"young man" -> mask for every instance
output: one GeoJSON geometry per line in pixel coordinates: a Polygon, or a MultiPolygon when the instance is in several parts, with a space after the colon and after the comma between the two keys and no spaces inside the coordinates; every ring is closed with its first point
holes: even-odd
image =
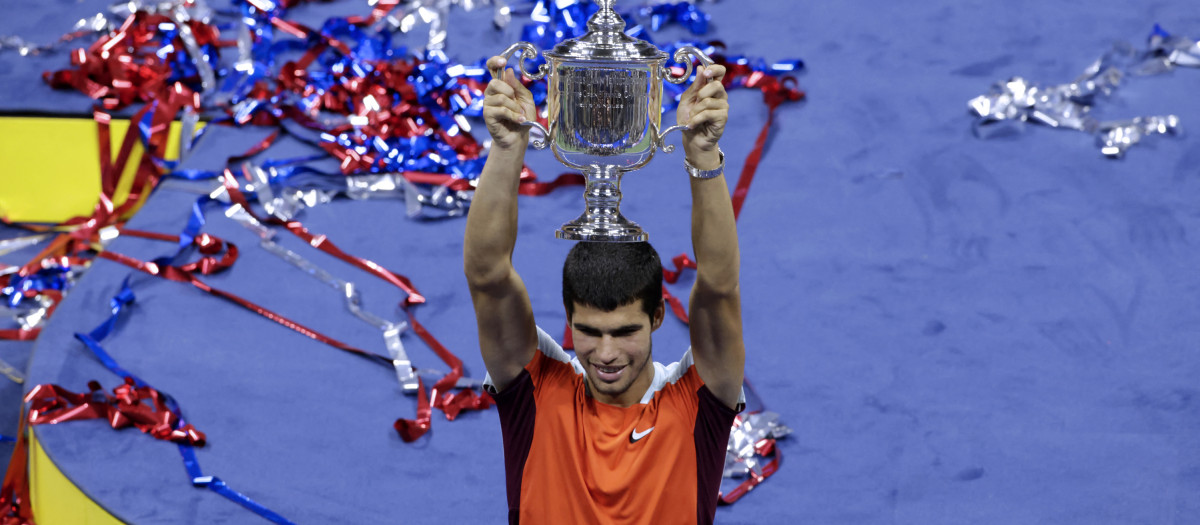
{"type": "Polygon", "coordinates": [[[476,312],[481,350],[488,373],[486,383],[497,401],[503,430],[510,524],[712,523],[732,421],[741,405],[744,357],[738,277],[739,255],[735,223],[718,144],[729,114],[721,65],[700,70],[678,109],[678,120],[691,128],[682,136],[692,195],[692,239],[698,270],[690,301],[690,348],[679,362],[666,366],[651,361],[651,334],[663,323],[662,268],[656,252],[646,243],[578,243],[569,254],[563,270],[563,298],[576,352],[575,360],[535,324],[526,288],[511,263],[517,229],[517,189],[529,132],[521,123],[537,118],[531,96],[499,56],[487,62],[494,77],[485,91],[484,116],[493,144],[470,209],[465,236],[464,266],[476,312]]]}

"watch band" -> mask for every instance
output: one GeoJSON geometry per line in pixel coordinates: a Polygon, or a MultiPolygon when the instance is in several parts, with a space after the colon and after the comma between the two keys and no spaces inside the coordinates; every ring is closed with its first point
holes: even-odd
{"type": "Polygon", "coordinates": [[[724,170],[725,162],[723,151],[718,148],[720,163],[717,168],[710,170],[700,170],[689,163],[685,157],[684,159],[685,169],[691,177],[699,179],[708,179],[717,177],[722,175],[724,170]]]}

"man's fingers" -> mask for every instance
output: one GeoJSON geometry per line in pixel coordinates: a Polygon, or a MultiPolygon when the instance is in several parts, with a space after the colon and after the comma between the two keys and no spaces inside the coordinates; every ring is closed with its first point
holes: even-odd
{"type": "Polygon", "coordinates": [[[728,116],[728,103],[724,100],[709,98],[711,99],[705,99],[691,108],[691,116],[687,119],[687,123],[690,128],[695,129],[699,126],[710,122],[719,121],[724,122],[728,116]]]}
{"type": "Polygon", "coordinates": [[[520,105],[523,116],[524,115],[531,120],[535,120],[538,118],[538,114],[537,109],[531,99],[528,101],[522,101],[520,105]]]}
{"type": "Polygon", "coordinates": [[[508,62],[503,57],[497,56],[493,56],[487,60],[486,66],[494,79],[502,79],[503,71],[508,62]]]}
{"type": "Polygon", "coordinates": [[[714,64],[714,65],[705,67],[704,72],[709,82],[721,83],[726,73],[726,68],[721,65],[714,64]]]}
{"type": "Polygon", "coordinates": [[[485,106],[483,111],[485,119],[487,119],[504,122],[510,122],[516,124],[520,124],[526,121],[525,117],[505,106],[485,106]]]}
{"type": "Polygon", "coordinates": [[[718,81],[711,81],[701,89],[697,95],[699,99],[727,99],[727,93],[722,84],[718,81]]]}
{"type": "Polygon", "coordinates": [[[526,113],[525,109],[518,101],[511,97],[505,96],[495,96],[485,99],[485,107],[492,106],[504,108],[515,114],[521,115],[526,113]]]}
{"type": "Polygon", "coordinates": [[[488,82],[486,89],[485,90],[485,96],[494,95],[499,95],[507,97],[515,97],[516,94],[511,85],[507,84],[500,76],[488,82]]]}
{"type": "Polygon", "coordinates": [[[700,130],[706,125],[712,123],[720,123],[723,125],[727,118],[727,114],[725,110],[715,109],[711,109],[699,112],[689,118],[688,127],[692,130],[700,130]]]}
{"type": "Polygon", "coordinates": [[[681,96],[681,100],[688,100],[696,94],[700,88],[701,81],[702,75],[701,71],[697,71],[696,77],[693,81],[683,93],[681,96]]]}
{"type": "Polygon", "coordinates": [[[727,111],[729,106],[726,100],[715,98],[705,98],[693,105],[690,109],[692,114],[697,114],[704,111],[711,110],[723,110],[727,111]]]}
{"type": "Polygon", "coordinates": [[[506,75],[505,80],[512,89],[513,89],[514,97],[524,103],[533,104],[533,95],[524,85],[517,76],[515,72],[510,69],[506,75]]]}

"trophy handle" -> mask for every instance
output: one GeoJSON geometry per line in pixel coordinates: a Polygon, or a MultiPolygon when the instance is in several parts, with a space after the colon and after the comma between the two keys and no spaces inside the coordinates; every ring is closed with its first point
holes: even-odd
{"type": "MultiPolygon", "coordinates": [[[[669,68],[662,66],[662,76],[669,82],[676,84],[681,84],[687,80],[692,74],[693,70],[693,60],[699,60],[705,67],[715,65],[715,62],[703,52],[694,46],[686,45],[677,49],[673,57],[675,62],[684,64],[686,68],[684,74],[678,77],[672,76],[669,68]]],[[[515,47],[524,43],[520,43],[513,46],[515,47]]]]}
{"type": "Polygon", "coordinates": [[[686,125],[681,124],[668,127],[661,132],[657,134],[657,147],[661,149],[662,152],[668,154],[673,152],[676,147],[672,144],[666,144],[666,137],[671,133],[675,131],[688,131],[690,128],[686,125]]]}
{"type": "MultiPolygon", "coordinates": [[[[524,76],[533,80],[541,80],[549,70],[549,64],[542,64],[537,70],[532,73],[526,69],[526,61],[535,59],[538,54],[537,49],[531,44],[527,42],[517,42],[508,47],[504,52],[499,55],[507,60],[518,51],[522,52],[517,64],[520,71],[524,76]]],[[[496,77],[498,72],[493,71],[493,76],[496,77]]]]}
{"type": "Polygon", "coordinates": [[[550,136],[550,132],[538,122],[532,120],[528,120],[520,125],[534,129],[531,130],[530,139],[530,144],[534,149],[539,150],[545,149],[547,146],[547,140],[550,136]],[[531,133],[535,130],[540,132],[541,136],[531,133]]]}

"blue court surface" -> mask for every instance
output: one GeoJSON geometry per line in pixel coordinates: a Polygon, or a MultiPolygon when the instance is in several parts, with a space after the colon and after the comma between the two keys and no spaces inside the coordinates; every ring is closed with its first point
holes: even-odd
{"type": "MultiPolygon", "coordinates": [[[[1105,158],[1088,133],[1037,125],[985,140],[975,137],[967,102],[1014,75],[1046,85],[1070,82],[1120,40],[1142,49],[1156,24],[1172,34],[1200,38],[1200,10],[1187,1],[821,2],[721,0],[699,5],[713,17],[707,39],[721,39],[730,54],[806,62],[796,77],[807,100],[782,106],[739,222],[748,378],[768,409],[795,431],[778,443],[784,459],[780,471],[734,505],[717,509],[717,523],[906,524],[1197,524],[1200,519],[1200,145],[1195,135],[1148,137],[1119,160],[1105,158]]],[[[186,285],[136,273],[130,282],[138,300],[104,345],[121,365],[175,398],[210,443],[196,453],[204,471],[297,524],[502,523],[506,515],[500,427],[493,411],[466,413],[451,423],[435,410],[431,434],[412,444],[402,443],[391,424],[414,416],[416,399],[402,395],[391,370],[333,349],[186,285]]],[[[63,473],[114,516],[135,524],[266,523],[263,519],[210,491],[192,487],[175,445],[93,420],[35,427],[36,435],[63,473]]],[[[403,200],[339,200],[307,209],[297,218],[347,251],[410,277],[428,300],[415,314],[478,380],[485,375],[460,257],[465,219],[409,220],[403,200]]],[[[233,268],[204,280],[359,348],[384,353],[380,331],[350,314],[337,292],[258,246],[256,235],[209,207],[204,231],[236,244],[242,253],[233,268]]],[[[2,343],[0,358],[29,364],[26,388],[43,382],[82,392],[91,379],[111,388],[120,383],[73,336],[103,322],[128,268],[99,259],[69,294],[36,343],[2,343]]],[[[553,238],[554,228],[583,211],[579,188],[521,199],[520,234],[513,262],[525,279],[539,324],[555,336],[563,330],[560,266],[570,244],[553,238]]],[[[625,177],[623,212],[644,227],[664,260],[690,250],[688,184],[679,150],[625,177]]],[[[1183,67],[1161,75],[1128,77],[1094,109],[1101,121],[1173,113],[1185,127],[1200,128],[1200,69],[1183,67]]],[[[39,80],[42,71],[66,67],[66,52],[27,58],[0,52],[0,110],[90,116],[91,101],[80,93],[53,91],[39,80]]],[[[106,2],[13,0],[0,18],[0,34],[50,42],[106,2]]],[[[359,289],[367,311],[398,322],[402,291],[279,230],[279,243],[359,289]]],[[[520,37],[521,14],[505,31],[493,30],[487,6],[471,11],[452,8],[447,54],[466,63],[499,52],[520,37]]],[[[161,185],[129,227],[178,234],[208,183],[170,181],[161,185]]],[[[731,119],[723,141],[731,186],[768,115],[758,91],[731,91],[731,119]]],[[[187,167],[213,170],[271,130],[222,127],[203,137],[187,167]]],[[[369,13],[366,1],[300,4],[289,15],[313,26],[330,16],[369,13]]],[[[655,337],[656,360],[674,362],[688,346],[686,326],[670,316],[655,337]]],[[[144,260],[174,252],[173,244],[122,236],[108,249],[144,260]]],[[[447,369],[414,333],[404,334],[405,348],[421,369],[447,369]]],[[[545,181],[565,171],[548,151],[529,151],[528,163],[545,181]]],[[[313,152],[301,143],[284,141],[255,159],[288,158],[313,152]]],[[[3,421],[15,422],[18,392],[4,385],[3,421]]],[[[673,25],[652,35],[661,44],[691,36],[673,25]]],[[[689,276],[669,289],[686,297],[689,276]]]]}

